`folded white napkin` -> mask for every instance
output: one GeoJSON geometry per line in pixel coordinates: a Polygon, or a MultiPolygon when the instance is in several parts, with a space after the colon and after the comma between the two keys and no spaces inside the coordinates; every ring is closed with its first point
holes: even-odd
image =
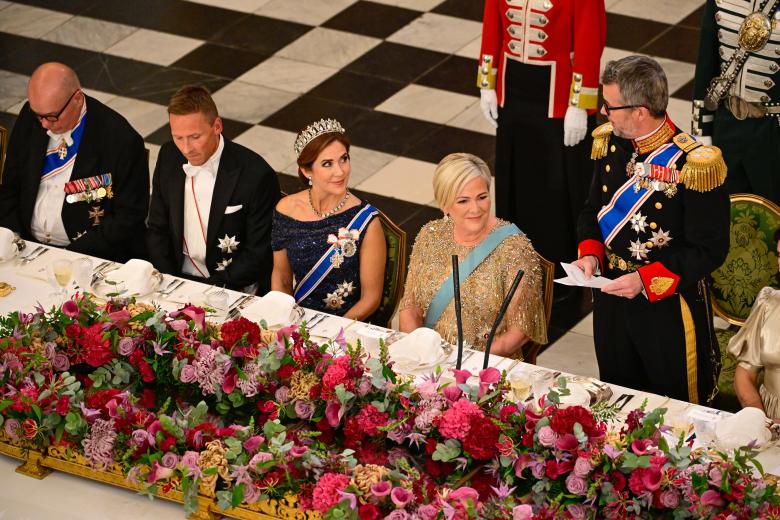
{"type": "Polygon", "coordinates": [[[9,260],[15,256],[18,252],[18,248],[14,241],[14,233],[9,229],[0,227],[0,262],[9,260]]]}
{"type": "Polygon", "coordinates": [[[241,315],[249,320],[257,322],[264,320],[269,327],[280,325],[288,325],[290,321],[293,308],[295,304],[295,299],[288,294],[276,291],[271,291],[264,296],[256,300],[245,308],[241,310],[241,315]]]}
{"type": "Polygon", "coordinates": [[[720,449],[735,449],[746,445],[755,440],[759,446],[765,444],[771,440],[771,432],[767,426],[767,417],[761,409],[747,406],[732,416],[721,419],[715,426],[715,442],[720,449]]]}
{"type": "Polygon", "coordinates": [[[139,259],[131,259],[118,268],[106,274],[105,280],[114,283],[122,283],[125,289],[130,293],[146,294],[152,290],[157,280],[153,277],[154,267],[150,262],[139,259]]]}
{"type": "Polygon", "coordinates": [[[421,327],[411,332],[401,339],[389,346],[390,357],[399,364],[408,367],[412,368],[416,365],[429,366],[435,363],[440,359],[442,351],[441,344],[442,339],[439,333],[429,328],[421,327]]]}
{"type": "Polygon", "coordinates": [[[566,406],[589,406],[591,397],[587,389],[581,384],[573,382],[567,382],[567,388],[569,391],[569,395],[565,395],[560,396],[560,404],[566,406]]]}

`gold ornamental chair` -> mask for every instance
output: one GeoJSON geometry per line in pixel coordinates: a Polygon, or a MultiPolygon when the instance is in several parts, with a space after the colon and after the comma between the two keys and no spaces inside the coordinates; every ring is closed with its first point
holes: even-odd
{"type": "Polygon", "coordinates": [[[711,274],[710,293],[714,313],[731,324],[728,329],[715,331],[720,346],[722,366],[718,384],[719,391],[715,405],[724,409],[740,409],[734,392],[733,383],[736,361],[726,349],[730,339],[746,321],[758,292],[765,286],[780,288],[774,231],[780,226],[780,207],[761,196],[750,194],[735,194],[730,196],[730,242],[728,255],[724,263],[711,274]]]}
{"type": "Polygon", "coordinates": [[[386,240],[387,252],[382,298],[379,307],[372,317],[372,322],[388,328],[398,306],[405,285],[407,266],[407,234],[383,213],[379,210],[379,217],[386,240]]]}
{"type": "Polygon", "coordinates": [[[6,128],[0,126],[0,184],[2,184],[3,178],[7,147],[8,136],[8,132],[6,128]]]}
{"type": "MultiPolygon", "coordinates": [[[[553,289],[555,269],[555,264],[545,258],[537,252],[543,274],[542,283],[542,291],[544,309],[547,329],[549,329],[553,299],[553,289]]],[[[523,346],[523,354],[524,362],[531,364],[536,364],[537,356],[542,345],[532,341],[530,341],[523,346]]]]}

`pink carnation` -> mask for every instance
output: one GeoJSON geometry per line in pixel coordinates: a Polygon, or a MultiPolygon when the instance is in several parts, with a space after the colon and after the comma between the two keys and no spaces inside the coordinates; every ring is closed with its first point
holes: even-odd
{"type": "Polygon", "coordinates": [[[450,408],[440,416],[438,426],[440,432],[443,436],[463,441],[467,436],[471,427],[471,422],[475,419],[480,419],[484,417],[483,411],[474,403],[465,399],[460,399],[452,404],[450,408]]]}
{"type": "Polygon", "coordinates": [[[349,485],[350,479],[344,474],[326,473],[318,481],[313,491],[312,496],[313,507],[321,513],[325,513],[332,507],[339,503],[341,499],[339,492],[345,489],[349,485]]]}

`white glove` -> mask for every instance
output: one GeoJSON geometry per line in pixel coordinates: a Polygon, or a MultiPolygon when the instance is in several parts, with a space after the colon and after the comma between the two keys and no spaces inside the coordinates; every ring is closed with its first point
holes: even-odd
{"type": "Polygon", "coordinates": [[[587,131],[587,110],[573,106],[569,106],[564,117],[564,146],[574,146],[584,139],[587,131]]]}
{"type": "Polygon", "coordinates": [[[492,89],[480,89],[480,106],[484,116],[493,127],[497,127],[498,107],[496,90],[492,89]]]}
{"type": "Polygon", "coordinates": [[[707,146],[711,146],[713,142],[712,140],[712,136],[698,136],[696,139],[702,144],[707,146]]]}

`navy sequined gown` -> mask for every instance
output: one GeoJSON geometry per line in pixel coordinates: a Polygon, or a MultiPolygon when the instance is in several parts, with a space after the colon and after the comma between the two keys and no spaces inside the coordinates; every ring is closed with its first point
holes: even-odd
{"type": "MultiPolygon", "coordinates": [[[[346,228],[352,219],[365,207],[370,205],[364,202],[343,212],[317,221],[300,221],[274,211],[271,243],[273,251],[285,250],[294,274],[294,289],[330,247],[329,235],[338,235],[341,228],[346,228]]],[[[360,249],[367,226],[377,213],[374,208],[374,213],[369,217],[352,250],[352,246],[343,248],[344,253],[340,267],[334,266],[319,285],[306,297],[298,303],[303,307],[342,316],[360,299],[360,272],[359,265],[360,249]]]]}

